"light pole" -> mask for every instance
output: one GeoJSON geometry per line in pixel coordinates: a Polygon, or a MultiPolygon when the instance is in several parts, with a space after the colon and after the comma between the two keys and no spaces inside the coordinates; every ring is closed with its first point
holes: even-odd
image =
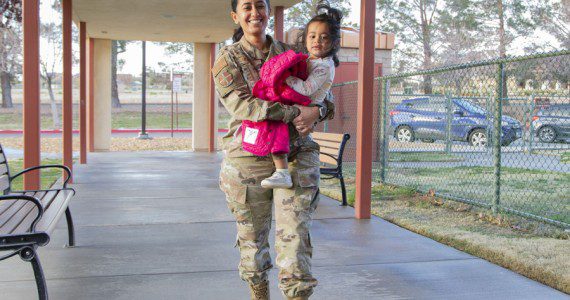
{"type": "Polygon", "coordinates": [[[146,129],[146,41],[142,41],[142,122],[141,131],[138,136],[138,139],[151,139],[151,137],[147,134],[146,129]]]}

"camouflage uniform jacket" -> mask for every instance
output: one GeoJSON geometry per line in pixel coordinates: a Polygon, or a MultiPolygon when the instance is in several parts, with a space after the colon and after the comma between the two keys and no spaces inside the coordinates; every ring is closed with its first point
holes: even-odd
{"type": "MultiPolygon", "coordinates": [[[[290,49],[289,45],[273,40],[270,36],[266,36],[270,43],[269,51],[265,53],[252,45],[243,37],[240,41],[222,48],[212,70],[216,90],[223,104],[230,114],[229,131],[223,138],[223,147],[228,157],[246,157],[255,155],[242,150],[241,125],[243,120],[257,121],[272,120],[282,121],[289,124],[289,129],[291,148],[293,150],[299,137],[298,132],[290,122],[301,113],[298,108],[276,102],[266,101],[252,96],[252,88],[259,79],[259,72],[263,64],[269,59],[278,54],[290,49]]],[[[334,115],[334,105],[326,99],[324,103],[327,108],[327,113],[324,119],[331,119],[334,115]]],[[[318,145],[313,143],[314,150],[318,150],[318,145]]]]}

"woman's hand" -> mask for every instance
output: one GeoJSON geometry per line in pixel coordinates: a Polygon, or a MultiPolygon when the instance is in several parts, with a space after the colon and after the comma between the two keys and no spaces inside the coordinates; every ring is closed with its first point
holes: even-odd
{"type": "Polygon", "coordinates": [[[314,131],[315,126],[308,126],[310,127],[303,126],[299,126],[301,127],[296,127],[301,137],[305,137],[307,136],[314,131]]]}
{"type": "Polygon", "coordinates": [[[295,105],[300,110],[300,114],[293,120],[293,124],[302,136],[305,136],[311,133],[313,130],[314,125],[317,121],[320,116],[318,106],[311,107],[295,105]]]}

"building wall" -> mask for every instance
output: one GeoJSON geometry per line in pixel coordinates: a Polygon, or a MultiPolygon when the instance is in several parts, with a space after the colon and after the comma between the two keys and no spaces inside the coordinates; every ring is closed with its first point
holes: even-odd
{"type": "MultiPolygon", "coordinates": [[[[380,50],[376,49],[375,52],[375,62],[376,66],[382,66],[382,74],[385,75],[391,74],[392,54],[392,50],[380,50]]],[[[359,49],[351,48],[341,48],[338,54],[339,60],[341,64],[337,69],[336,74],[340,73],[344,71],[343,66],[343,62],[358,63],[359,57],[359,49]]],[[[357,80],[357,75],[353,75],[354,79],[352,80],[357,80]]],[[[377,72],[375,69],[375,76],[377,72]]]]}

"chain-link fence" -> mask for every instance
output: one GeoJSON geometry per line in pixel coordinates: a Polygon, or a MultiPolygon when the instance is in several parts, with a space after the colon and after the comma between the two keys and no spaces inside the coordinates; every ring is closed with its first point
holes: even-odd
{"type": "MultiPolygon", "coordinates": [[[[559,52],[472,63],[418,72],[380,77],[375,84],[373,138],[373,185],[384,183],[409,187],[425,192],[432,192],[442,197],[541,220],[564,227],[570,227],[570,51],[559,52]]],[[[335,119],[323,124],[319,130],[340,133],[349,133],[353,137],[345,152],[345,172],[349,177],[355,173],[357,82],[349,82],[333,86],[337,110],[335,119]]]]}

